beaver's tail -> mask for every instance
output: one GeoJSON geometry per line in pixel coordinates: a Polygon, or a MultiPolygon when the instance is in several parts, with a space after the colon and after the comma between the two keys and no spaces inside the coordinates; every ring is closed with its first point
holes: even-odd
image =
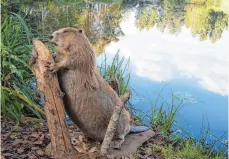
{"type": "Polygon", "coordinates": [[[149,130],[149,127],[145,126],[130,126],[130,133],[138,133],[143,132],[149,130]]]}

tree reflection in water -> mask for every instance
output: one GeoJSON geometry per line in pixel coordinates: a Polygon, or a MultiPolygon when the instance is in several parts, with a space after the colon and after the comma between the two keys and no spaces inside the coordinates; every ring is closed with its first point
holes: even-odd
{"type": "Polygon", "coordinates": [[[136,14],[135,17],[135,22],[136,26],[139,30],[146,29],[150,29],[154,27],[158,28],[162,32],[167,29],[171,34],[179,34],[182,26],[190,28],[193,35],[198,36],[200,40],[205,40],[209,39],[214,42],[221,38],[223,31],[228,28],[228,16],[227,7],[223,7],[224,0],[203,0],[199,1],[193,0],[186,1],[178,0],[167,0],[154,2],[146,1],[125,0],[111,3],[103,1],[92,1],[88,2],[82,0],[77,2],[67,0],[45,1],[35,3],[31,1],[10,1],[4,0],[2,3],[2,12],[13,12],[11,11],[19,12],[25,16],[26,20],[33,30],[42,35],[43,39],[47,39],[50,33],[60,28],[68,26],[73,26],[79,28],[84,28],[86,33],[94,47],[98,55],[102,53],[105,46],[114,41],[118,41],[119,37],[124,35],[120,27],[120,23],[125,19],[124,13],[128,13],[129,11],[134,9],[136,14]]]}

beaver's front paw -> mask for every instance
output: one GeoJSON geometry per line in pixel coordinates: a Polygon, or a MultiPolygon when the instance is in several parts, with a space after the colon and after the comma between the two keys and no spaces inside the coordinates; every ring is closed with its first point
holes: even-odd
{"type": "Polygon", "coordinates": [[[59,69],[58,64],[54,62],[53,63],[49,62],[47,62],[45,66],[47,69],[47,71],[51,71],[49,72],[54,73],[58,71],[59,69]]]}
{"type": "Polygon", "coordinates": [[[55,61],[57,54],[55,53],[53,53],[52,56],[54,60],[55,61]]]}

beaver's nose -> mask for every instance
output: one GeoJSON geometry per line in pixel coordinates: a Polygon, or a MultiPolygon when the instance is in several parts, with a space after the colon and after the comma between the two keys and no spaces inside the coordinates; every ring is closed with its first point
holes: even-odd
{"type": "Polygon", "coordinates": [[[53,35],[49,35],[49,39],[52,39],[53,37],[53,35]]]}

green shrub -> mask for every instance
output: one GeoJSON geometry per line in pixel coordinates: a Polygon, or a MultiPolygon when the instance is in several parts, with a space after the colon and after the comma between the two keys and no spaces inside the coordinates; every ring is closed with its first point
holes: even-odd
{"type": "Polygon", "coordinates": [[[14,13],[7,15],[6,13],[2,19],[1,30],[2,35],[1,38],[1,79],[2,83],[1,92],[2,115],[3,119],[9,118],[14,119],[18,121],[24,120],[30,113],[34,116],[41,118],[44,113],[34,102],[34,97],[35,89],[30,87],[33,77],[30,66],[28,65],[28,61],[30,57],[31,48],[32,34],[24,21],[22,17],[14,13]]]}

